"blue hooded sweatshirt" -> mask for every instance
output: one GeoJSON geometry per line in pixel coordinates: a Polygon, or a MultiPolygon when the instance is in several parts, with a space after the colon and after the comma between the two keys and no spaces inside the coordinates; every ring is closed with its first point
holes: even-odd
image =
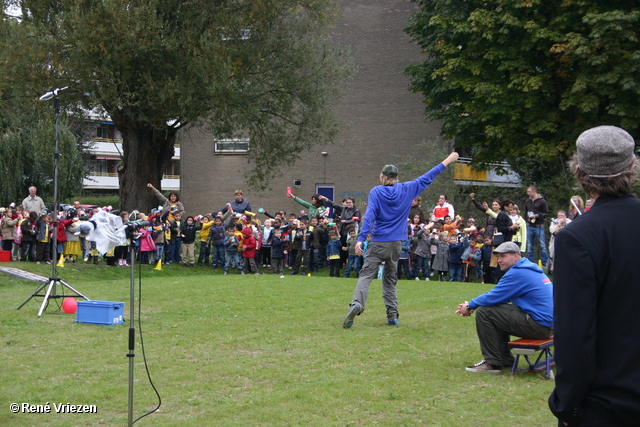
{"type": "Polygon", "coordinates": [[[407,222],[412,200],[428,187],[433,181],[445,168],[444,164],[440,163],[425,174],[414,180],[389,186],[380,185],[373,188],[369,195],[367,208],[358,240],[364,242],[370,232],[372,235],[372,241],[379,242],[401,241],[407,239],[407,222]]]}
{"type": "Polygon", "coordinates": [[[509,269],[492,290],[473,299],[469,303],[469,308],[474,310],[480,306],[494,306],[510,302],[517,306],[541,326],[553,327],[553,284],[540,267],[530,261],[526,258],[522,258],[509,269]]]}

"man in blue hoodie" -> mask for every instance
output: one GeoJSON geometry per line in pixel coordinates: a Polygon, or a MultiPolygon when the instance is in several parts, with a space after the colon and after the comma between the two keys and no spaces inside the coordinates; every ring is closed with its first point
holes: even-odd
{"type": "Polygon", "coordinates": [[[521,257],[520,249],[514,242],[504,242],[492,252],[498,255],[498,265],[502,271],[507,271],[493,289],[467,302],[460,304],[456,312],[466,318],[476,311],[476,326],[481,350],[484,360],[477,364],[466,368],[467,371],[477,373],[500,373],[503,367],[513,367],[514,359],[508,345],[511,335],[529,339],[549,339],[553,334],[553,285],[541,268],[527,259],[521,257]]]}
{"type": "Polygon", "coordinates": [[[349,310],[343,322],[343,328],[350,328],[356,316],[361,314],[365,309],[370,282],[377,276],[379,266],[384,263],[382,286],[388,325],[398,325],[398,303],[396,294],[397,272],[397,263],[401,253],[402,241],[407,239],[407,219],[413,199],[426,189],[447,166],[458,159],[458,154],[453,152],[442,162],[425,174],[411,181],[400,183],[398,179],[398,169],[392,165],[385,165],[380,175],[381,185],[374,187],[370,192],[366,211],[356,246],[356,255],[363,256],[362,244],[370,233],[372,238],[367,250],[364,262],[349,310]]]}

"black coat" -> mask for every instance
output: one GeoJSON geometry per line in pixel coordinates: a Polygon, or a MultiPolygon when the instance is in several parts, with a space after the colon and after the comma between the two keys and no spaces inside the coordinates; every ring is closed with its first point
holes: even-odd
{"type": "Polygon", "coordinates": [[[571,424],[581,419],[587,425],[604,425],[597,422],[607,421],[606,425],[624,425],[638,422],[640,415],[640,319],[637,312],[640,301],[640,280],[636,263],[640,261],[640,201],[629,195],[621,197],[598,197],[590,211],[579,217],[558,233],[555,240],[554,290],[555,359],[557,364],[556,387],[549,399],[550,408],[558,418],[571,424]]]}
{"type": "Polygon", "coordinates": [[[272,238],[272,258],[276,259],[280,259],[284,258],[284,241],[278,237],[274,236],[272,238]]]}

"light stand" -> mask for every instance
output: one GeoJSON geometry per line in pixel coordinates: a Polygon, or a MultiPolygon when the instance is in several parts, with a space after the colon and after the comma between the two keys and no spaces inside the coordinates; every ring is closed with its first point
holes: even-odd
{"type": "Polygon", "coordinates": [[[133,418],[133,397],[134,375],[135,339],[135,275],[134,264],[135,266],[135,234],[138,229],[150,225],[150,221],[141,221],[137,222],[129,222],[125,224],[126,235],[130,243],[129,248],[130,280],[130,319],[128,351],[127,356],[129,360],[128,399],[128,426],[131,427],[134,422],[154,411],[148,413],[134,421],[133,418]]]}
{"type": "Polygon", "coordinates": [[[45,101],[54,98],[55,136],[54,161],[54,198],[53,221],[53,259],[51,263],[52,267],[52,274],[48,281],[43,284],[28,298],[17,308],[17,310],[21,308],[30,300],[35,297],[44,297],[38,315],[39,318],[48,304],[50,298],[62,298],[66,296],[57,294],[57,284],[67,288],[76,294],[74,298],[80,297],[89,300],[88,298],[57,277],[57,243],[58,221],[58,161],[60,156],[59,149],[59,128],[60,102],[58,96],[59,92],[68,88],[68,87],[58,88],[41,96],[38,100],[45,101]],[[47,289],[44,295],[38,293],[46,287],[47,289]]]}
{"type": "Polygon", "coordinates": [[[130,276],[130,316],[129,339],[129,344],[127,356],[129,359],[129,371],[128,394],[128,426],[131,427],[133,424],[133,390],[135,346],[135,329],[134,316],[135,312],[134,308],[135,302],[135,273],[134,269],[135,259],[135,246],[132,229],[127,228],[127,232],[130,242],[129,252],[130,276]]]}

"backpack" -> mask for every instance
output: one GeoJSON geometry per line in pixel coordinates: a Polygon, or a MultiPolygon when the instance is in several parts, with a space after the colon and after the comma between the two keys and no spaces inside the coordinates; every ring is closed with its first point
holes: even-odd
{"type": "Polygon", "coordinates": [[[472,253],[472,263],[476,265],[477,265],[481,262],[482,258],[482,254],[480,248],[475,248],[472,253]]]}
{"type": "Polygon", "coordinates": [[[471,246],[467,246],[464,250],[461,257],[462,260],[468,260],[472,252],[472,248],[471,246]]]}

